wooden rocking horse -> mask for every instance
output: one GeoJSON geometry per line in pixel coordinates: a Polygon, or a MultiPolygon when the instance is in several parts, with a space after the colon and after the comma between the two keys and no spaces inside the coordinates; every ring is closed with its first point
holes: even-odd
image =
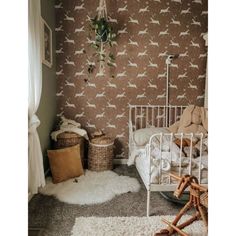
{"type": "Polygon", "coordinates": [[[184,236],[188,236],[188,234],[187,234],[180,229],[182,229],[187,226],[194,222],[195,220],[199,220],[202,219],[207,229],[208,225],[208,189],[198,184],[198,181],[196,177],[188,175],[181,177],[171,174],[170,175],[170,176],[180,181],[178,186],[174,193],[175,197],[179,198],[183,192],[187,187],[190,187],[190,195],[189,200],[186,204],[180,211],[172,222],[170,222],[164,219],[161,220],[168,225],[168,229],[164,229],[154,235],[157,236],[167,236],[172,235],[177,232],[180,235],[184,236]],[[196,212],[191,218],[177,226],[177,224],[183,215],[192,207],[194,207],[196,211],[196,212]]]}

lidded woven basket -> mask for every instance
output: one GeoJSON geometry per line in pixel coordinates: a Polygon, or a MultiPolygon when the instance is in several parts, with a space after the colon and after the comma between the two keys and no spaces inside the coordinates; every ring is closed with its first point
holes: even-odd
{"type": "Polygon", "coordinates": [[[54,148],[57,149],[74,146],[75,145],[79,144],[80,148],[80,155],[83,166],[84,164],[84,138],[81,136],[75,133],[71,132],[63,132],[57,136],[57,141],[54,141],[54,148]]]}
{"type": "Polygon", "coordinates": [[[103,136],[99,137],[96,137],[90,140],[88,154],[88,169],[94,171],[100,171],[111,170],[113,167],[113,156],[114,140],[107,136],[103,136]]]}

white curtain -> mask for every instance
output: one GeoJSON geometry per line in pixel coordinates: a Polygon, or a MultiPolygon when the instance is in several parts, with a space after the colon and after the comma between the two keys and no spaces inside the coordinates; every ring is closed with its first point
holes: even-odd
{"type": "Polygon", "coordinates": [[[28,78],[29,82],[28,97],[28,175],[29,191],[32,195],[38,192],[38,187],[45,185],[45,181],[43,163],[43,157],[39,137],[37,132],[37,128],[40,124],[40,121],[36,115],[40,100],[42,87],[42,75],[41,52],[41,8],[39,0],[29,0],[28,3],[28,68],[28,78]]]}

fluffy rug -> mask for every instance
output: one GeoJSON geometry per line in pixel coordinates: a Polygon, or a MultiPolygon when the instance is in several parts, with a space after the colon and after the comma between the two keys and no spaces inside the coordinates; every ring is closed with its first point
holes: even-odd
{"type": "MultiPolygon", "coordinates": [[[[95,217],[81,217],[77,218],[73,227],[71,236],[88,236],[92,235],[101,236],[152,236],[156,232],[166,227],[166,225],[161,220],[162,217],[172,222],[175,216],[153,216],[151,217],[107,217],[103,218],[95,217]]],[[[184,233],[185,232],[192,236],[206,236],[207,233],[202,221],[197,221],[192,224],[184,229],[184,233]]],[[[184,220],[190,216],[184,216],[183,219],[184,220]]]]}
{"type": "Polygon", "coordinates": [[[124,193],[131,192],[138,192],[140,188],[140,185],[137,179],[126,176],[120,176],[112,171],[95,172],[87,170],[84,175],[77,178],[75,178],[56,184],[52,184],[51,178],[47,179],[45,188],[40,189],[40,193],[47,195],[52,195],[56,197],[60,201],[72,204],[76,204],[85,205],[102,203],[110,200],[116,196],[124,193]]]}

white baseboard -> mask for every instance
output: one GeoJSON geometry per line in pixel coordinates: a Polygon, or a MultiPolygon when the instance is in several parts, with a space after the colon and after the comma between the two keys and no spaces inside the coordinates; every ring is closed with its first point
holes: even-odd
{"type": "Polygon", "coordinates": [[[127,164],[127,159],[113,159],[113,164],[120,164],[124,165],[127,164]]]}

